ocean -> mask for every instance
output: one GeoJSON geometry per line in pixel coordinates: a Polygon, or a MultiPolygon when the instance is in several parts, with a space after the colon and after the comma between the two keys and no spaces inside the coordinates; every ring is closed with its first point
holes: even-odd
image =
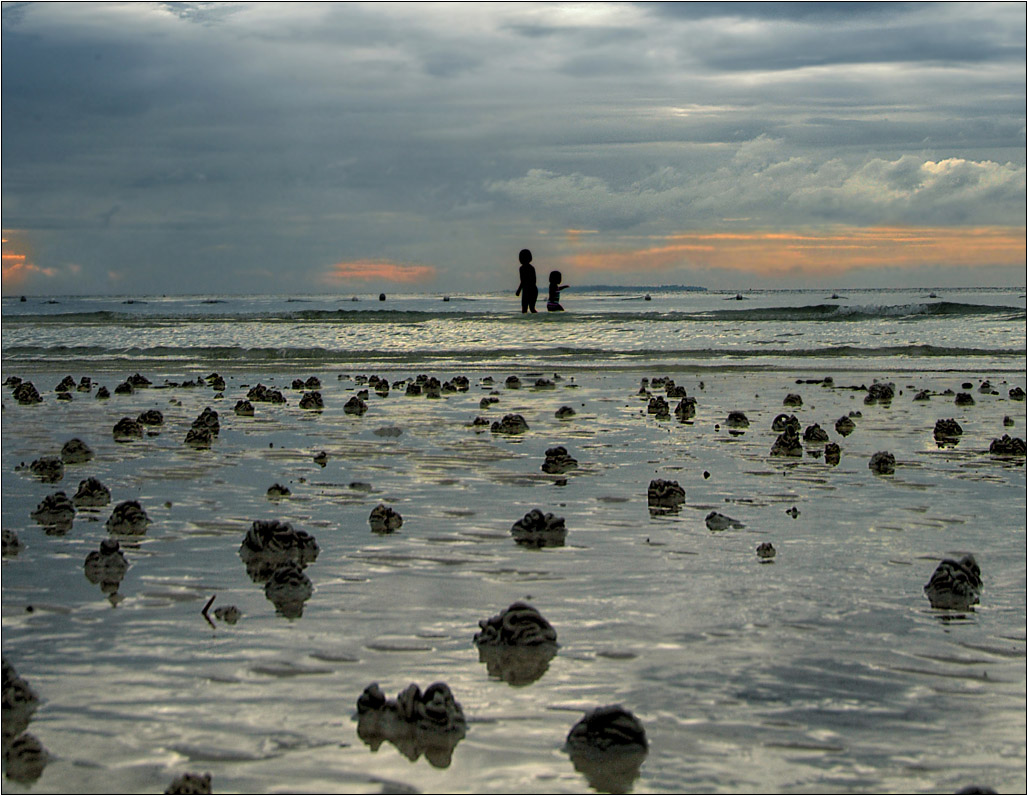
{"type": "Polygon", "coordinates": [[[1025,289],[797,291],[754,291],[744,294],[658,288],[564,291],[565,312],[522,316],[513,295],[408,295],[310,296],[61,297],[20,302],[17,296],[3,297],[3,355],[6,366],[136,363],[148,367],[264,366],[278,364],[316,367],[497,366],[677,366],[686,362],[703,366],[820,367],[962,367],[970,361],[988,368],[1022,368],[1025,355],[1025,289]]]}
{"type": "Polygon", "coordinates": [[[21,548],[5,550],[2,572],[3,655],[39,697],[29,710],[4,712],[4,750],[17,732],[29,732],[48,750],[42,766],[5,758],[4,792],[160,792],[184,772],[211,773],[214,792],[841,792],[954,792],[972,785],[1008,793],[1026,790],[1026,458],[991,452],[992,440],[1026,435],[1026,301],[1024,288],[724,292],[640,286],[563,292],[564,312],[523,316],[514,295],[201,296],[2,297],[2,376],[32,381],[43,401],[24,405],[2,388],[2,529],[15,532],[21,548]],[[357,733],[356,700],[375,681],[390,698],[412,683],[446,682],[464,711],[467,731],[441,750],[414,737],[372,738],[357,733]],[[246,533],[257,520],[279,520],[312,534],[321,549],[303,570],[312,588],[298,607],[275,604],[239,554],[246,533]],[[535,606],[557,631],[557,653],[514,675],[472,643],[480,624],[519,599],[535,606]],[[564,751],[565,736],[587,710],[619,703],[641,721],[650,747],[644,758],[583,763],[564,751]],[[922,590],[940,561],[972,553],[982,569],[981,601],[966,611],[933,609],[922,590]],[[68,524],[40,520],[36,508],[58,490],[71,496],[86,477],[96,477],[112,492],[109,505],[78,507],[68,524]],[[813,437],[796,457],[771,456],[777,415],[795,415],[801,432],[817,423],[842,453],[836,465],[813,437]],[[565,518],[564,545],[531,549],[513,541],[511,526],[534,508],[565,518]],[[117,539],[129,566],[117,582],[92,582],[83,563],[108,538],[117,539]],[[45,481],[28,465],[81,438],[93,455],[45,481]],[[109,534],[106,525],[116,503],[137,500],[151,521],[142,535],[109,534]],[[675,511],[650,511],[646,493],[654,478],[679,482],[685,498],[675,511]],[[111,433],[119,419],[157,409],[164,421],[125,443],[111,433]],[[207,407],[217,412],[221,430],[206,448],[183,443],[192,423],[207,407]],[[405,390],[420,375],[469,381],[432,398],[405,390]],[[232,411],[258,384],[282,392],[285,404],[255,403],[252,418],[232,411]],[[401,513],[404,523],[392,534],[372,533],[368,515],[381,503],[401,513]],[[567,473],[545,473],[546,452],[559,445],[578,461],[567,473]],[[694,415],[678,417],[665,378],[696,401],[694,415]],[[508,435],[490,427],[509,413],[523,416],[528,430],[508,435]],[[896,458],[892,474],[872,472],[869,460],[885,450],[896,458]],[[935,440],[939,420],[957,421],[960,439],[935,440]],[[875,381],[892,385],[892,400],[866,402],[875,381]],[[152,384],[126,393],[114,389],[138,372],[152,384]],[[652,399],[667,395],[671,416],[649,412],[652,399]],[[301,397],[318,390],[324,407],[301,409],[301,397]],[[213,617],[230,604],[242,614],[234,624],[213,617]],[[374,374],[392,385],[386,396],[367,384],[374,374]],[[89,389],[56,391],[66,375],[89,389]],[[365,389],[363,414],[344,408],[365,389]],[[729,425],[730,412],[745,412],[749,426],[729,425]],[[755,553],[764,541],[778,551],[771,560],[755,553]],[[836,430],[843,416],[856,425],[849,435],[836,430]]]}

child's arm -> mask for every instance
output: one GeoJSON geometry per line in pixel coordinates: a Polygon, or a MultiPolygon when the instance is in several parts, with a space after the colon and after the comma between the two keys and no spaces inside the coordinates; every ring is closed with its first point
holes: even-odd
{"type": "Polygon", "coordinates": [[[520,296],[522,290],[522,286],[520,283],[515,294],[516,296],[520,296]]]}

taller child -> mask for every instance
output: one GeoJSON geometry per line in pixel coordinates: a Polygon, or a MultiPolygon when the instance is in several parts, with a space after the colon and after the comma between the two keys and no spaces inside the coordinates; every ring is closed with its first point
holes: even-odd
{"type": "Polygon", "coordinates": [[[536,313],[536,303],[538,296],[538,290],[535,267],[531,264],[532,256],[530,250],[524,249],[519,252],[519,260],[521,264],[519,270],[520,282],[515,295],[520,295],[522,300],[522,313],[532,312],[536,313]]]}

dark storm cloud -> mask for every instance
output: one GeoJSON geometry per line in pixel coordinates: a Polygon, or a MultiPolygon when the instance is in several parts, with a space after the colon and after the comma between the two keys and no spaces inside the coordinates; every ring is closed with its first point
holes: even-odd
{"type": "Polygon", "coordinates": [[[488,267],[541,229],[591,228],[615,241],[620,233],[664,234],[744,216],[765,227],[813,222],[1005,223],[1024,216],[1024,6],[961,4],[464,4],[457,10],[422,4],[4,4],[3,9],[3,225],[39,235],[33,251],[58,273],[74,264],[79,283],[100,291],[111,271],[122,288],[176,290],[189,274],[219,289],[235,289],[248,272],[250,290],[310,287],[334,263],[378,258],[436,266],[441,286],[492,287],[488,267]]]}

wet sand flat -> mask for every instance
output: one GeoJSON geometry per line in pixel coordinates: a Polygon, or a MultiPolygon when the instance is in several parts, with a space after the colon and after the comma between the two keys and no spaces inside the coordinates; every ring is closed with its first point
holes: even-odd
{"type": "MultiPolygon", "coordinates": [[[[129,373],[92,371],[93,389],[59,401],[52,389],[67,373],[23,370],[44,401],[23,407],[3,387],[3,529],[16,532],[24,548],[3,560],[3,652],[42,699],[27,728],[48,748],[50,760],[35,783],[5,780],[5,792],[160,792],[182,771],[211,772],[216,792],[589,792],[595,785],[560,750],[569,729],[590,707],[620,703],[645,725],[651,748],[632,786],[636,792],[953,791],[974,783],[1002,791],[1025,789],[1025,459],[990,455],[994,438],[1026,436],[1025,405],[1008,394],[1025,386],[1022,372],[824,371],[673,367],[643,370],[609,369],[424,371],[442,381],[466,374],[471,388],[434,398],[368,390],[363,415],[343,408],[364,386],[355,370],[221,370],[226,388],[164,386],[183,374],[145,371],[154,386],[97,401],[97,385],[113,390],[129,373]],[[469,723],[447,766],[386,742],[374,751],[358,737],[352,715],[364,686],[378,681],[386,694],[445,680],[469,723]],[[519,599],[534,604],[557,630],[559,649],[537,680],[513,686],[490,671],[471,641],[479,623],[519,599]],[[320,552],[303,570],[314,590],[290,618],[275,606],[239,556],[240,543],[255,520],[280,520],[315,536],[320,552]],[[82,562],[109,534],[105,525],[116,503],[137,500],[151,520],[143,535],[117,537],[130,567],[114,589],[87,580],[82,562]],[[973,552],[984,579],[980,606],[962,613],[933,610],[921,590],[941,559],[973,552]],[[69,529],[47,528],[30,516],[42,500],[60,489],[71,496],[86,477],[96,477],[112,491],[109,506],[79,509],[69,529]],[[826,462],[823,443],[804,442],[799,457],[771,457],[773,419],[780,414],[795,415],[802,431],[816,422],[841,449],[838,465],[826,462]],[[510,526],[536,507],[566,519],[566,544],[536,549],[516,545],[510,526]],[[669,376],[696,401],[693,418],[657,418],[639,381],[669,376]],[[75,436],[95,454],[48,484],[21,465],[52,455],[75,436]],[[678,481],[686,496],[676,512],[649,512],[646,488],[657,478],[678,481]],[[220,430],[207,449],[186,446],[186,432],[206,406],[218,412],[220,430]],[[153,408],[165,419],[133,442],[115,442],[113,425],[153,408]],[[286,404],[254,403],[254,417],[237,416],[232,408],[257,382],[284,393],[286,404]],[[399,511],[404,523],[394,534],[372,534],[368,515],[380,503],[399,511]],[[293,379],[319,378],[324,410],[301,410],[293,379]],[[579,466],[560,475],[541,471],[547,449],[563,445],[579,466]],[[521,414],[529,428],[517,436],[494,433],[473,419],[496,420],[521,414]],[[932,435],[937,420],[953,418],[963,427],[959,443],[940,446],[932,435]],[[235,625],[200,615],[213,595],[212,610],[234,604],[242,614],[235,625]],[[895,384],[890,403],[864,403],[874,379],[895,384]],[[896,456],[893,475],[875,475],[867,463],[880,450],[896,456]],[[707,526],[712,511],[735,521],[724,531],[707,526]],[[834,423],[851,414],[856,430],[842,437],[834,423]],[[733,410],[747,414],[747,429],[728,427],[733,410]],[[754,552],[763,541],[778,551],[769,563],[754,552]],[[268,499],[272,484],[288,487],[289,497],[268,499]],[[960,392],[974,396],[974,406],[954,403],[960,392]],[[789,393],[801,396],[802,406],[783,406],[789,393]],[[503,386],[509,375],[519,375],[520,390],[503,386]]],[[[377,371],[391,382],[414,379],[416,371],[377,371]]]]}

